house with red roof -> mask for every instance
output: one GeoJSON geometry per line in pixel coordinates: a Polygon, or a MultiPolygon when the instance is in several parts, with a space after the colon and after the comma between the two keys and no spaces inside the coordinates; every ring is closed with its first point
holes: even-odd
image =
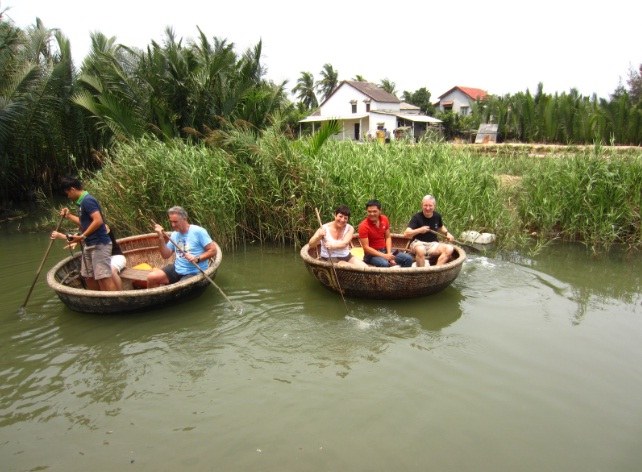
{"type": "Polygon", "coordinates": [[[362,81],[341,81],[337,87],[319,106],[313,113],[299,122],[300,124],[311,123],[313,131],[323,123],[334,119],[341,123],[342,131],[334,138],[341,140],[352,140],[361,141],[368,138],[375,138],[383,132],[386,138],[393,139],[397,136],[406,135],[417,139],[426,132],[427,126],[440,124],[441,120],[419,113],[419,108],[401,101],[394,95],[373,83],[362,81]],[[396,132],[403,130],[403,133],[396,132]]]}
{"type": "Polygon", "coordinates": [[[471,113],[473,104],[478,101],[482,100],[488,96],[487,92],[481,89],[461,86],[455,86],[440,96],[438,102],[434,104],[440,111],[451,111],[460,115],[465,116],[471,113]]]}

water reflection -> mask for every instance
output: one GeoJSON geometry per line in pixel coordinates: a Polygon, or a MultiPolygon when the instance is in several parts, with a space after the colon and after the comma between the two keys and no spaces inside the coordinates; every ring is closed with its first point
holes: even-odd
{"type": "Polygon", "coordinates": [[[6,287],[0,306],[0,412],[4,468],[8,470],[83,469],[99,464],[112,471],[133,460],[151,470],[207,470],[214,463],[222,470],[295,470],[303,458],[312,470],[342,469],[383,470],[398,468],[399,456],[389,451],[404,451],[401,459],[409,469],[429,462],[439,470],[453,469],[453,457],[462,470],[475,470],[479,463],[496,465],[497,470],[635,469],[642,459],[634,444],[641,427],[634,392],[642,390],[639,279],[639,262],[586,261],[581,253],[531,258],[471,256],[456,281],[440,294],[409,300],[347,300],[347,309],[338,295],[325,289],[307,273],[296,252],[281,248],[226,251],[216,282],[241,310],[236,310],[211,286],[197,300],[136,315],[118,316],[85,315],[69,311],[46,287],[38,286],[24,316],[16,315],[47,241],[24,248],[26,239],[8,240],[8,251],[0,255],[0,287],[6,287]],[[15,259],[16,251],[35,255],[15,259]],[[469,453],[460,455],[463,443],[469,453]]]}
{"type": "Polygon", "coordinates": [[[303,365],[294,370],[307,371],[313,366],[319,369],[333,369],[338,376],[345,377],[354,365],[361,362],[375,362],[394,340],[418,338],[426,331],[438,332],[462,316],[460,291],[451,286],[441,293],[427,298],[395,301],[346,299],[345,305],[339,295],[326,289],[308,274],[297,253],[275,248],[272,252],[239,251],[231,256],[235,272],[226,276],[230,286],[242,280],[245,290],[230,295],[235,302],[243,305],[243,322],[224,328],[242,330],[247,337],[248,348],[238,354],[258,369],[266,365],[284,365],[284,372],[279,381],[290,382],[297,374],[291,371],[292,365],[303,365]]]}
{"type": "Polygon", "coordinates": [[[234,310],[212,289],[190,303],[137,314],[103,316],[74,313],[51,295],[38,312],[34,306],[24,321],[31,326],[2,348],[12,367],[0,375],[7,392],[2,401],[8,413],[4,418],[5,424],[62,417],[71,423],[94,429],[95,418],[84,413],[101,404],[108,415],[119,415],[122,401],[168,395],[172,389],[191,388],[222,365],[247,364],[257,371],[272,370],[276,381],[291,383],[303,373],[331,371],[335,376],[346,377],[359,362],[376,363],[397,340],[411,340],[414,348],[426,350],[445,341],[440,332],[461,317],[462,292],[454,285],[434,296],[403,301],[347,300],[345,306],[338,295],[325,289],[309,276],[295,253],[292,263],[282,263],[289,254],[282,250],[238,252],[226,261],[236,269],[232,272],[221,271],[216,281],[241,311],[234,310]],[[174,380],[170,386],[161,380],[169,373],[174,380]],[[41,405],[53,402],[57,407],[43,409],[41,405]]]}
{"type": "Polygon", "coordinates": [[[580,324],[588,312],[595,311],[617,300],[632,308],[642,305],[642,265],[639,254],[615,249],[606,254],[593,254],[585,247],[579,244],[554,244],[533,258],[523,256],[518,253],[504,254],[502,258],[529,269],[534,276],[539,277],[541,282],[552,287],[558,294],[577,304],[572,317],[572,324],[580,324]]]}

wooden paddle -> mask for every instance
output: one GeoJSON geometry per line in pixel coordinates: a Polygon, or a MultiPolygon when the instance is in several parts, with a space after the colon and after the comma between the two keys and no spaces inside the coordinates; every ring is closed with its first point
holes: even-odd
{"type": "MultiPolygon", "coordinates": [[[[343,301],[346,311],[349,311],[344,297],[342,288],[341,288],[337,274],[331,255],[330,250],[326,248],[328,252],[328,258],[330,262],[331,266],[339,292],[343,301]]],[[[320,226],[324,226],[321,219],[320,214],[317,208],[315,208],[317,219],[320,226]]],[[[321,244],[325,245],[322,239],[321,244]]]]}
{"type": "MultiPolygon", "coordinates": [[[[28,301],[36,283],[42,269],[50,251],[55,240],[51,238],[49,244],[41,261],[36,273],[33,281],[26,297],[24,301],[19,310],[22,314],[26,305],[28,301]]],[[[66,216],[62,216],[55,230],[57,232],[62,224],[66,216]]]]}
{"type": "MultiPolygon", "coordinates": [[[[457,240],[453,240],[453,242],[459,245],[469,249],[471,250],[471,252],[479,253],[483,252],[475,247],[457,240]]],[[[430,232],[442,238],[446,238],[446,236],[439,232],[429,229],[429,233],[430,232]]]]}
{"type": "MultiPolygon", "coordinates": [[[[221,294],[230,304],[233,308],[237,308],[235,304],[230,300],[222,290],[205,272],[196,262],[190,261],[201,273],[205,277],[221,294]]],[[[163,232],[168,239],[175,247],[177,249],[180,247],[171,237],[169,233],[163,232]]],[[[152,220],[153,225],[158,224],[152,220]]]]}

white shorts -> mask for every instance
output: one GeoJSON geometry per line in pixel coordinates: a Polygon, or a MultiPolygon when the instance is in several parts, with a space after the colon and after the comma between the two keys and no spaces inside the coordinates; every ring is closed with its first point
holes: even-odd
{"type": "Polygon", "coordinates": [[[425,254],[429,255],[436,250],[439,244],[438,242],[424,242],[419,240],[415,240],[410,244],[410,249],[414,252],[416,251],[416,247],[420,245],[424,246],[425,248],[425,254]]]}
{"type": "Polygon", "coordinates": [[[126,259],[124,255],[112,255],[111,258],[111,267],[116,269],[118,273],[119,272],[121,271],[125,268],[126,264],[126,259]]]}

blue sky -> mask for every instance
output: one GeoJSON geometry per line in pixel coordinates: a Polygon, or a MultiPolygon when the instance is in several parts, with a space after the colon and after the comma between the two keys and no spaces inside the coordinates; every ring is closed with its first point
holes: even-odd
{"type": "Polygon", "coordinates": [[[71,41],[73,55],[79,63],[89,49],[91,31],[99,31],[128,46],[145,47],[153,40],[162,41],[166,26],[172,26],[177,35],[186,41],[198,37],[197,25],[210,38],[215,36],[234,43],[239,53],[263,40],[263,61],[268,70],[267,77],[278,82],[285,80],[293,87],[302,70],[312,72],[317,80],[324,63],[331,63],[339,73],[339,80],[345,80],[360,75],[374,83],[387,79],[395,83],[398,94],[426,86],[434,99],[456,85],[480,88],[497,95],[535,89],[538,83],[543,82],[545,93],[566,92],[575,87],[582,94],[607,98],[622,80],[625,85],[630,66],[636,69],[642,62],[639,21],[642,16],[642,4],[628,0],[568,2],[562,0],[518,1],[487,0],[378,2],[326,0],[322,2],[291,0],[217,2],[201,0],[166,1],[112,0],[108,2],[36,0],[0,0],[0,9],[21,28],[32,25],[38,16],[48,28],[59,28],[71,41]]]}

